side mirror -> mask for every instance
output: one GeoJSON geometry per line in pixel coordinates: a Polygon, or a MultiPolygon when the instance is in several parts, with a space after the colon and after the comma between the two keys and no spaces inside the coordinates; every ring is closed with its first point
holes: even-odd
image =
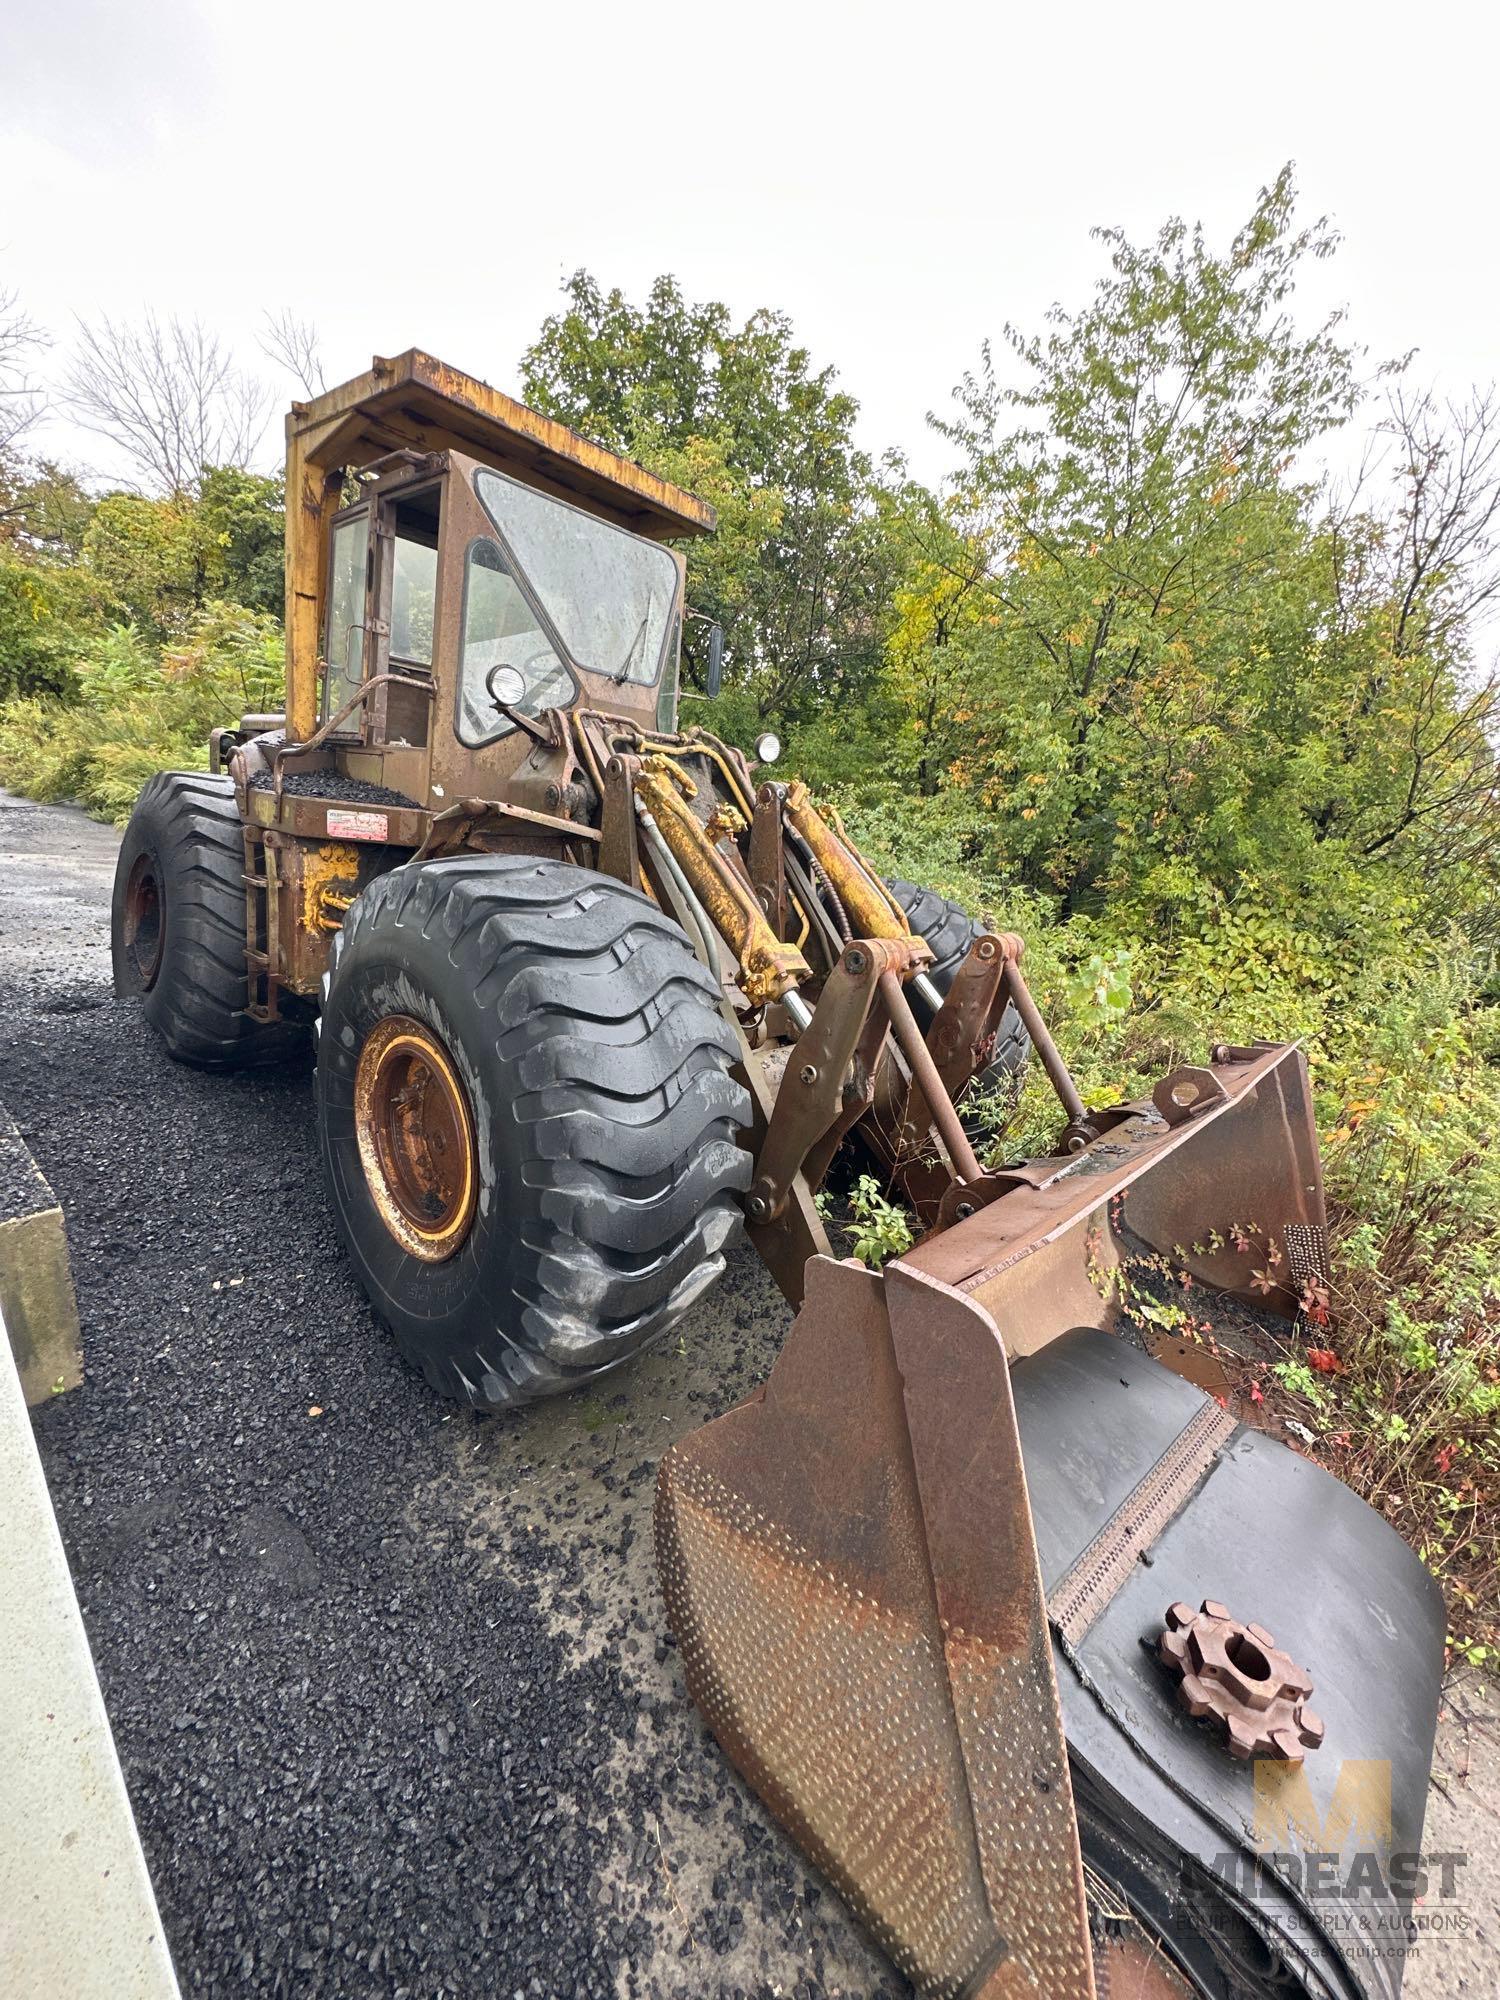
{"type": "Polygon", "coordinates": [[[706,687],[707,698],[715,698],[721,692],[724,643],[723,627],[716,621],[711,627],[709,638],[709,656],[706,687]]]}

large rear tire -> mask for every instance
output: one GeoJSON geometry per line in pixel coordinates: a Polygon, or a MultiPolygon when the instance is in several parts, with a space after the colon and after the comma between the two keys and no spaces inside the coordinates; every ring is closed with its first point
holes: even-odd
{"type": "Polygon", "coordinates": [[[621,1364],[664,1336],[719,1277],[741,1226],[740,1199],[752,1172],[736,1133],[749,1122],[748,1094],[729,1074],[736,1048],[710,980],[680,928],[645,897],[610,878],[557,861],[521,856],[474,856],[398,867],[359,896],[336,939],[319,1030],[317,1106],[324,1167],[344,1239],[370,1299],[404,1354],[442,1394],[493,1411],[573,1387],[621,1364]]]}
{"type": "Polygon", "coordinates": [[[170,772],[153,776],[142,790],[121,842],[112,901],[112,963],[116,994],[141,997],[147,1018],[175,1059],[202,1068],[220,1070],[278,1062],[306,1043],[306,1028],[296,1023],[259,1024],[246,1015],[247,983],[243,836],[231,779],[217,774],[170,772]]]}
{"type": "MultiPolygon", "coordinates": [[[[962,907],[932,891],[899,878],[889,878],[887,885],[906,915],[913,931],[923,938],[935,955],[929,976],[940,994],[946,995],[975,938],[982,934],[982,928],[962,907]]],[[[1020,1075],[1030,1056],[1032,1043],[1013,1004],[1007,1004],[997,1029],[992,1060],[970,1088],[984,1089],[1020,1075]]],[[[926,1013],[917,997],[912,995],[914,1008],[926,1026],[926,1013]]]]}

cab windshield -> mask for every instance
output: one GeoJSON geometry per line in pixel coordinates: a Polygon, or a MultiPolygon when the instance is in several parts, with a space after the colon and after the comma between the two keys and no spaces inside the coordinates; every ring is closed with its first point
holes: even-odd
{"type": "Polygon", "coordinates": [[[660,673],[672,624],[678,580],[677,563],[666,549],[489,469],[474,474],[477,494],[558,636],[573,666],[619,681],[653,685],[660,673]]]}

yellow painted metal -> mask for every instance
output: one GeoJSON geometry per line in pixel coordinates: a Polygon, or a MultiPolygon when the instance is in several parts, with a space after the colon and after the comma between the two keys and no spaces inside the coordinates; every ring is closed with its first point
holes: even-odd
{"type": "Polygon", "coordinates": [[[855,851],[843,841],[817,809],[804,782],[795,779],[787,788],[785,809],[787,819],[808,846],[847,911],[856,936],[867,939],[908,937],[912,932],[903,912],[861,861],[855,851]]]}
{"type": "Polygon", "coordinates": [[[349,843],[306,843],[302,858],[302,924],[305,929],[333,931],[338,929],[359,888],[359,858],[357,850],[349,843]]]}
{"type": "Polygon", "coordinates": [[[293,406],[291,421],[306,442],[308,457],[322,465],[367,463],[393,450],[408,448],[424,452],[458,450],[482,457],[530,484],[547,487],[642,534],[662,540],[711,532],[716,524],[716,511],[707,503],[495,389],[415,348],[391,358],[375,357],[368,372],[307,403],[293,406]]]}
{"type": "Polygon", "coordinates": [[[746,819],[734,806],[721,801],[714,808],[705,827],[705,833],[708,840],[715,844],[724,838],[735,839],[746,830],[746,819]]]}
{"type": "Polygon", "coordinates": [[[308,458],[295,407],[286,424],[285,519],[286,733],[289,742],[304,742],[316,731],[319,687],[319,661],[322,650],[322,614],[329,527],[341,499],[341,471],[308,458]]]}
{"type": "Polygon", "coordinates": [[[811,976],[811,967],[796,946],[778,940],[746,881],[718,854],[707,832],[686,801],[697,794],[691,780],[666,757],[647,757],[636,777],[637,792],[715,926],[739,959],[741,987],[752,1005],[759,1006],[778,1000],[811,976]]]}
{"type": "Polygon", "coordinates": [[[702,729],[694,729],[681,736],[673,737],[650,734],[642,738],[642,747],[661,760],[679,770],[685,788],[691,796],[695,786],[687,767],[694,758],[705,758],[715,766],[724,780],[726,791],[731,801],[748,816],[754,811],[754,799],[741,774],[736,770],[721,741],[702,729]]]}
{"type": "Polygon", "coordinates": [[[287,740],[306,741],[316,726],[329,525],[340,501],[343,469],[363,467],[396,450],[462,451],[479,457],[520,479],[656,541],[712,532],[716,511],[706,503],[483,383],[413,348],[394,358],[374,358],[370,371],[308,402],[294,404],[286,421],[287,740]]]}

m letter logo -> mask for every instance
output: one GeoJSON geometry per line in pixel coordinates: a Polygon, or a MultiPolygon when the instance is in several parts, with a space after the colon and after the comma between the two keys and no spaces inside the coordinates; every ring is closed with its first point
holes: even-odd
{"type": "Polygon", "coordinates": [[[1255,1808],[1253,1838],[1259,1851],[1338,1853],[1349,1843],[1363,1849],[1389,1842],[1392,1834],[1390,1761],[1343,1759],[1327,1810],[1321,1812],[1310,1785],[1306,1766],[1273,1759],[1257,1759],[1254,1765],[1255,1808]]]}

